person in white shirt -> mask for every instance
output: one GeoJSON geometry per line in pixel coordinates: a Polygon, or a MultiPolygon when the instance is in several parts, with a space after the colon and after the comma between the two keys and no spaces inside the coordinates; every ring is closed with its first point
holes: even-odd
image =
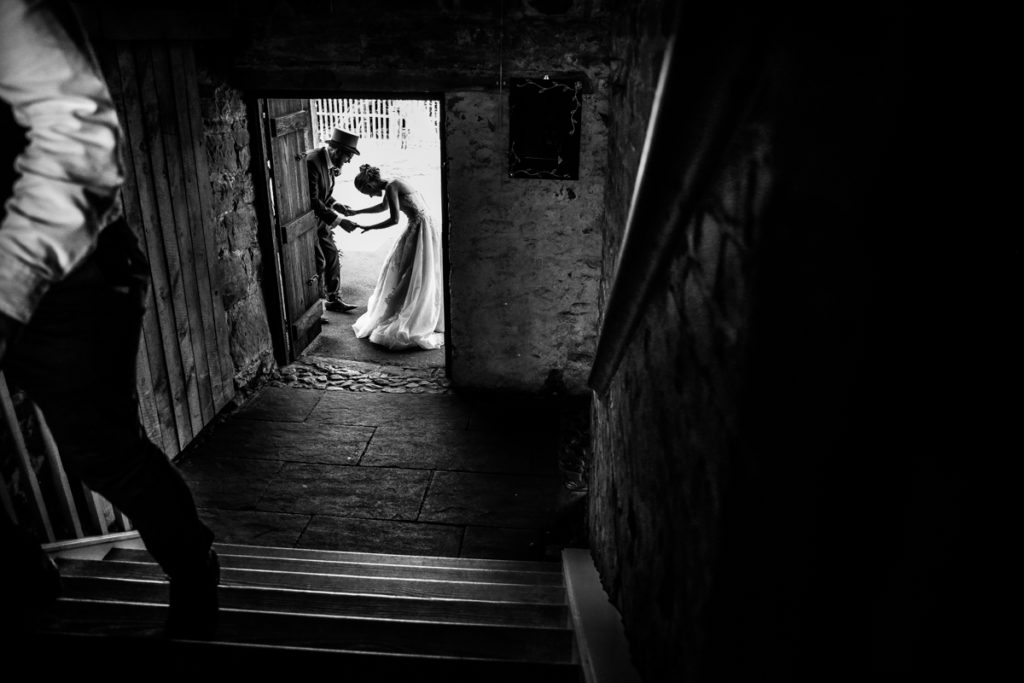
{"type": "MultiPolygon", "coordinates": [[[[164,453],[147,439],[139,421],[135,367],[149,278],[148,266],[120,209],[123,135],[111,97],[84,31],[68,3],[33,0],[0,0],[0,239],[0,369],[39,406],[47,420],[66,468],[126,514],[170,579],[169,636],[211,637],[216,627],[219,568],[211,531],[199,520],[190,489],[164,453]]],[[[0,547],[19,549],[0,565],[0,588],[9,594],[0,599],[6,607],[4,627],[32,609],[33,591],[46,583],[32,573],[42,565],[38,543],[31,555],[22,530],[0,512],[0,547]]]]}

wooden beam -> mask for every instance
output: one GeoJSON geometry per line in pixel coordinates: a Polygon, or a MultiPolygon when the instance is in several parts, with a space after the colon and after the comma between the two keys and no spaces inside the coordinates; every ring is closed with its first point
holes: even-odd
{"type": "Polygon", "coordinates": [[[282,227],[281,234],[282,242],[286,242],[295,241],[310,230],[316,228],[316,220],[313,212],[309,211],[290,222],[282,227]]]}
{"type": "Polygon", "coordinates": [[[258,225],[258,238],[264,266],[261,280],[274,349],[275,359],[280,366],[286,365],[291,359],[291,341],[289,333],[283,285],[284,277],[281,264],[281,244],[271,199],[269,132],[264,124],[268,116],[266,100],[250,98],[247,102],[247,115],[250,132],[250,140],[259,140],[259,145],[251,145],[256,167],[262,171],[253,173],[253,181],[255,189],[255,203],[258,225]]]}
{"type": "Polygon", "coordinates": [[[302,336],[314,325],[319,322],[323,314],[323,300],[317,300],[300,318],[293,323],[293,331],[296,339],[302,336]]]}

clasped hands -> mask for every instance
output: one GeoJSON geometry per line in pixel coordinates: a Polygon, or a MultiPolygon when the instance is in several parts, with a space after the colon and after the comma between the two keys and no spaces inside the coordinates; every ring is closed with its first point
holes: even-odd
{"type": "MultiPolygon", "coordinates": [[[[346,216],[353,215],[355,212],[349,207],[336,201],[332,206],[333,210],[346,216]]],[[[361,226],[347,219],[342,219],[337,226],[343,229],[345,232],[350,233],[356,228],[361,226]]]]}
{"type": "MultiPolygon", "coordinates": [[[[337,225],[348,233],[351,233],[354,229],[359,228],[364,232],[370,231],[368,227],[359,224],[347,219],[342,219],[337,225]]],[[[349,207],[336,201],[332,207],[334,210],[347,216],[354,215],[356,212],[349,207]]]]}

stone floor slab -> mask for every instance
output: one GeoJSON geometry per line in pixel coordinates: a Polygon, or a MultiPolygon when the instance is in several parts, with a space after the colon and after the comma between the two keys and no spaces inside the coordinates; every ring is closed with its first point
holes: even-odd
{"type": "Polygon", "coordinates": [[[299,540],[299,547],[361,552],[411,554],[454,557],[458,557],[463,531],[462,527],[434,524],[338,517],[323,515],[315,515],[299,540]]]}
{"type": "Polygon", "coordinates": [[[303,531],[309,523],[311,516],[254,511],[238,511],[199,507],[199,516],[215,534],[215,542],[280,547],[295,547],[303,531]]]}
{"type": "Polygon", "coordinates": [[[507,433],[519,433],[530,431],[547,437],[557,435],[560,406],[557,401],[553,399],[529,395],[515,395],[513,396],[495,396],[477,397],[472,403],[467,428],[471,430],[507,433]]]}
{"type": "Polygon", "coordinates": [[[522,434],[507,434],[449,429],[440,424],[419,422],[382,425],[377,428],[361,462],[366,465],[499,473],[536,474],[553,474],[557,472],[556,448],[551,439],[537,436],[529,432],[522,434]]]}
{"type": "Polygon", "coordinates": [[[286,463],[270,485],[257,505],[260,510],[301,514],[319,513],[333,516],[407,520],[415,520],[431,475],[430,471],[369,467],[332,466],[298,463],[286,463]]]}
{"type": "Polygon", "coordinates": [[[417,430],[401,431],[378,428],[370,442],[361,461],[362,466],[401,467],[415,469],[433,469],[448,458],[449,446],[438,430],[417,430]]]}
{"type": "Polygon", "coordinates": [[[283,465],[278,462],[226,457],[201,457],[193,456],[179,465],[179,470],[191,489],[197,505],[238,510],[254,509],[270,482],[283,465]]]}
{"type": "Polygon", "coordinates": [[[546,533],[540,529],[521,529],[496,527],[466,526],[461,552],[461,556],[474,558],[539,561],[552,559],[546,555],[546,533]]]}
{"type": "Polygon", "coordinates": [[[444,470],[495,473],[552,475],[558,473],[556,448],[551,438],[537,437],[534,433],[515,434],[468,431],[448,441],[444,458],[438,461],[437,468],[444,470]]]}
{"type": "Polygon", "coordinates": [[[485,474],[439,471],[435,474],[419,517],[419,521],[488,526],[527,528],[545,528],[556,513],[561,485],[557,477],[485,474]]]}
{"type": "Polygon", "coordinates": [[[258,396],[237,411],[232,417],[254,420],[266,420],[280,422],[301,422],[306,419],[324,395],[323,391],[307,389],[296,389],[267,386],[260,391],[258,396]]]}
{"type": "Polygon", "coordinates": [[[309,416],[308,421],[313,423],[334,424],[349,424],[375,426],[408,424],[414,421],[442,426],[453,429],[463,429],[468,425],[470,406],[465,400],[451,395],[367,393],[336,391],[327,392],[309,416]]]}
{"type": "Polygon", "coordinates": [[[275,422],[242,419],[237,419],[220,426],[209,439],[190,454],[190,459],[208,454],[230,457],[315,463],[351,465],[357,464],[374,432],[372,427],[332,424],[311,425],[307,423],[275,422]]]}

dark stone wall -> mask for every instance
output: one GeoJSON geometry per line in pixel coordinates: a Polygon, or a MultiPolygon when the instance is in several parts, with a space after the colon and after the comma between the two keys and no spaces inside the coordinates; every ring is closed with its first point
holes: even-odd
{"type": "Polygon", "coordinates": [[[230,328],[230,350],[235,369],[234,383],[237,390],[243,393],[276,367],[261,284],[262,272],[262,256],[257,238],[258,227],[254,203],[255,199],[246,108],[240,92],[225,85],[204,69],[199,74],[202,111],[207,157],[213,201],[213,215],[217,228],[217,274],[230,328]]]}
{"type": "MultiPolygon", "coordinates": [[[[866,324],[871,303],[873,260],[868,240],[888,208],[883,202],[895,101],[886,100],[899,76],[898,54],[891,43],[889,17],[868,10],[843,17],[798,13],[787,15],[737,3],[689,3],[682,12],[683,32],[704,29],[686,21],[719,21],[733,39],[710,43],[695,58],[710,68],[736,54],[749,53],[744,79],[720,83],[721,90],[742,88],[743,116],[722,135],[725,152],[693,213],[675,227],[680,237],[607,394],[593,404],[594,453],[588,521],[593,553],[604,583],[623,617],[635,661],[646,681],[810,680],[839,660],[848,672],[867,667],[872,653],[849,645],[867,639],[865,608],[879,584],[865,563],[872,533],[891,534],[882,514],[858,516],[856,506],[884,480],[860,465],[886,461],[868,427],[866,324]]],[[[603,299],[610,290],[663,49],[677,3],[650,1],[612,3],[613,62],[609,110],[610,157],[605,209],[603,299]]],[[[711,107],[694,92],[693,108],[711,107]]],[[[669,204],[693,198],[668,196],[669,204]]]]}

